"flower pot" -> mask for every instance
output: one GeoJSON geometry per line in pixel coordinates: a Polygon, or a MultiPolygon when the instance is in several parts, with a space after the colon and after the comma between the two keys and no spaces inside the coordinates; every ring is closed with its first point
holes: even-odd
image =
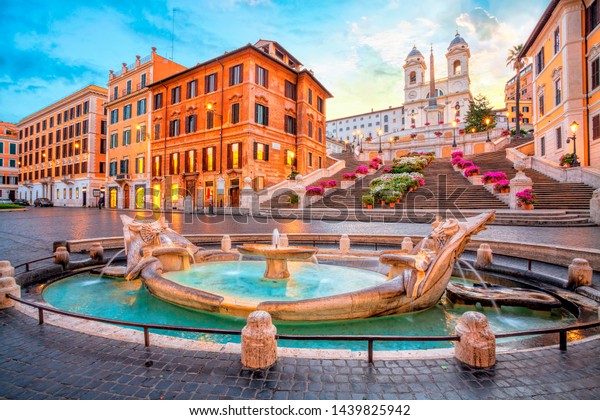
{"type": "Polygon", "coordinates": [[[294,209],[298,208],[298,203],[291,203],[290,206],[290,208],[294,209]]]}
{"type": "Polygon", "coordinates": [[[384,200],[381,200],[381,205],[384,206],[386,205],[384,204],[386,204],[384,200]]]}
{"type": "Polygon", "coordinates": [[[395,208],[395,202],[391,202],[393,203],[389,203],[390,208],[395,208]]]}
{"type": "Polygon", "coordinates": [[[534,205],[532,204],[523,204],[522,206],[523,210],[532,210],[534,209],[534,205]]]}
{"type": "Polygon", "coordinates": [[[400,197],[399,199],[398,197],[396,200],[396,203],[400,203],[401,201],[400,197]]]}
{"type": "Polygon", "coordinates": [[[510,192],[510,188],[502,188],[500,191],[501,194],[506,194],[510,192]]]}

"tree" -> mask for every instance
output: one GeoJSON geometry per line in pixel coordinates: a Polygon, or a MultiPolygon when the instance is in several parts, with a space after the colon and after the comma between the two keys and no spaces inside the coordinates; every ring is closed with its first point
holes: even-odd
{"type": "Polygon", "coordinates": [[[465,129],[467,133],[473,131],[474,128],[476,132],[483,132],[489,129],[493,129],[496,125],[496,121],[489,100],[483,95],[480,94],[469,102],[469,109],[465,117],[465,129]],[[486,119],[489,119],[489,124],[486,124],[486,119]]]}
{"type": "Polygon", "coordinates": [[[523,48],[523,44],[519,44],[511,49],[509,49],[509,54],[506,60],[506,66],[512,66],[516,73],[516,93],[515,97],[516,105],[516,115],[515,122],[516,120],[515,132],[518,136],[521,131],[520,128],[520,96],[521,92],[520,79],[520,73],[526,62],[525,58],[519,58],[519,56],[522,52],[523,48]]]}

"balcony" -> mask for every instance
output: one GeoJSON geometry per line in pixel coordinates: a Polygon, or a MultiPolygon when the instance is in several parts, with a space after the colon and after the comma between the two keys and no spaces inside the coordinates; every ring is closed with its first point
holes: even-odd
{"type": "Polygon", "coordinates": [[[31,181],[24,181],[23,184],[24,187],[29,188],[33,188],[33,185],[31,181]]]}
{"type": "Polygon", "coordinates": [[[117,183],[120,182],[130,181],[131,179],[131,175],[129,174],[118,174],[114,176],[114,179],[117,183]]]}
{"type": "Polygon", "coordinates": [[[42,184],[47,184],[54,183],[54,181],[53,177],[45,177],[40,179],[42,184]]]}
{"type": "Polygon", "coordinates": [[[74,182],[72,175],[68,174],[66,174],[62,176],[62,182],[66,184],[73,184],[74,182]]]}

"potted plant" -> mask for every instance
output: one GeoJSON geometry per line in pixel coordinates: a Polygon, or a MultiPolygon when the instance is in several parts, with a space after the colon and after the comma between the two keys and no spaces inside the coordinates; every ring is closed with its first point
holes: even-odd
{"type": "Polygon", "coordinates": [[[319,186],[309,186],[307,187],[306,188],[306,195],[311,196],[322,196],[324,192],[324,191],[323,187],[319,186]]]}
{"type": "Polygon", "coordinates": [[[425,125],[426,126],[428,127],[430,124],[429,122],[426,122],[425,125]]]}
{"type": "Polygon", "coordinates": [[[327,187],[330,188],[336,188],[337,186],[337,181],[335,180],[331,180],[327,181],[327,187]]]}
{"type": "Polygon", "coordinates": [[[369,173],[369,168],[365,165],[361,165],[356,168],[355,173],[358,175],[356,176],[361,176],[361,177],[369,173]]]}
{"type": "Polygon", "coordinates": [[[473,165],[466,168],[463,173],[465,177],[470,177],[474,176],[479,175],[480,168],[477,166],[473,165]]]}
{"type": "Polygon", "coordinates": [[[532,189],[529,188],[517,193],[516,194],[517,202],[518,206],[523,208],[525,210],[534,210],[534,205],[536,201],[536,196],[532,189]]]}
{"type": "Polygon", "coordinates": [[[567,168],[570,168],[574,162],[575,158],[575,157],[574,153],[565,153],[567,154],[563,154],[560,158],[560,166],[563,166],[567,168]]]}
{"type": "Polygon", "coordinates": [[[369,195],[363,195],[361,198],[363,205],[367,207],[367,209],[373,209],[374,199],[373,195],[367,194],[369,195]]]}
{"type": "Polygon", "coordinates": [[[500,194],[505,194],[510,192],[509,180],[505,179],[499,181],[495,183],[493,188],[495,193],[500,194]]]}
{"type": "Polygon", "coordinates": [[[320,180],[319,182],[319,186],[323,188],[323,189],[328,188],[328,181],[326,180],[320,180]]]}
{"type": "Polygon", "coordinates": [[[417,134],[415,133],[411,133],[410,136],[412,139],[416,138],[417,136],[417,134]]]}
{"type": "Polygon", "coordinates": [[[291,208],[298,208],[299,198],[298,194],[292,192],[288,198],[288,201],[290,205],[291,208]]]}
{"type": "Polygon", "coordinates": [[[392,168],[387,166],[383,168],[382,172],[385,173],[390,173],[392,172],[392,168]]]}
{"type": "Polygon", "coordinates": [[[365,141],[370,142],[372,141],[372,136],[369,136],[365,138],[365,141]]]}
{"type": "Polygon", "coordinates": [[[459,150],[456,150],[451,153],[451,157],[452,159],[459,158],[463,158],[464,156],[464,155],[463,151],[459,150]]]}
{"type": "Polygon", "coordinates": [[[389,195],[385,197],[385,203],[389,205],[391,209],[392,208],[395,208],[396,198],[394,195],[389,195]]]}
{"type": "Polygon", "coordinates": [[[378,170],[380,165],[380,162],[378,162],[374,159],[369,162],[369,166],[370,172],[374,172],[378,170]]]}
{"type": "Polygon", "coordinates": [[[440,131],[435,131],[434,133],[438,138],[442,136],[443,133],[440,131]]]}
{"type": "Polygon", "coordinates": [[[505,173],[500,171],[498,172],[486,172],[482,177],[482,181],[486,184],[490,184],[494,183],[494,184],[502,180],[506,180],[507,178],[505,173]]]}
{"type": "Polygon", "coordinates": [[[342,177],[344,181],[352,181],[356,180],[357,176],[356,172],[352,172],[348,173],[344,173],[342,177]]]}

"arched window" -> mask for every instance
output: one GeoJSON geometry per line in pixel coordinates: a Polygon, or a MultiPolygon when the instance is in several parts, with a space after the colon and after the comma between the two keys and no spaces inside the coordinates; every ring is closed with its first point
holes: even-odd
{"type": "Polygon", "coordinates": [[[454,72],[453,73],[454,75],[458,75],[461,74],[462,69],[462,65],[460,60],[456,60],[453,65],[454,72]]]}
{"type": "Polygon", "coordinates": [[[416,83],[416,73],[417,72],[413,71],[409,74],[409,80],[411,84],[412,84],[416,83]]]}

